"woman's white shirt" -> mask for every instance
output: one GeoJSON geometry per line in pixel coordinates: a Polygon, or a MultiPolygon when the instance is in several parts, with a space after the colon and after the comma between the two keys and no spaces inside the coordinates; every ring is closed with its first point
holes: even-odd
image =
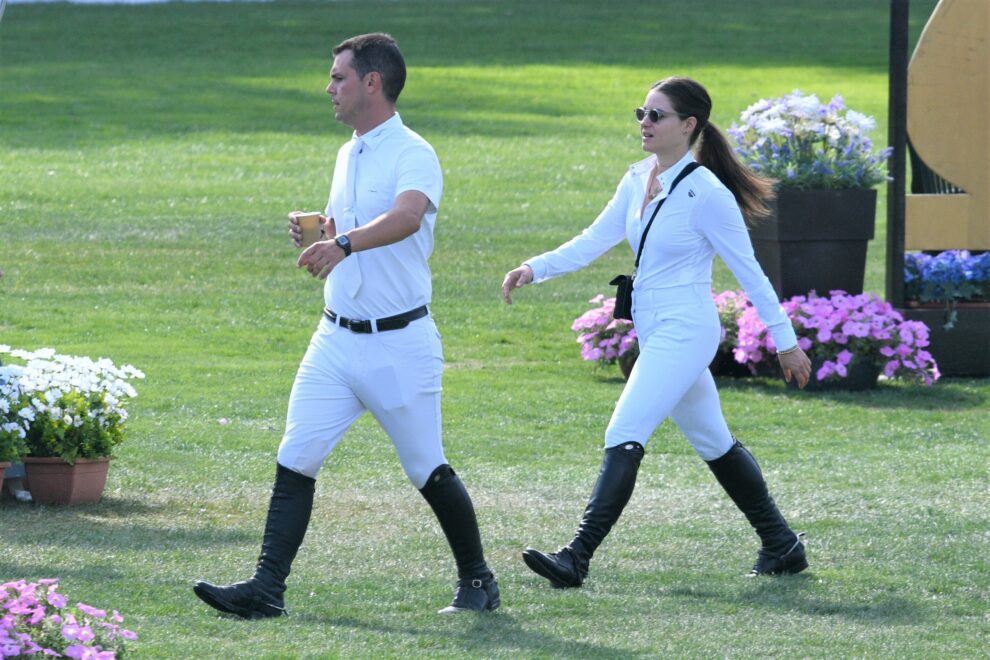
{"type": "MultiPolygon", "coordinates": [[[[701,284],[711,286],[711,267],[716,254],[725,262],[754,305],[760,318],[770,331],[778,350],[785,350],[797,344],[791,323],[781,306],[774,290],[755,258],[744,219],[733,195],[708,168],[700,167],[683,179],[660,210],[648,234],[635,282],[635,289],[643,290],[701,284]]],[[[615,194],[593,223],[580,234],[556,249],[526,261],[534,273],[534,282],[541,282],[585,267],[625,238],[635,254],[643,231],[657,204],[666,197],[671,184],[685,166],[695,160],[690,150],[680,161],[659,175],[663,191],[639,213],[657,156],[653,155],[632,165],[619,183],[615,194]]]]}

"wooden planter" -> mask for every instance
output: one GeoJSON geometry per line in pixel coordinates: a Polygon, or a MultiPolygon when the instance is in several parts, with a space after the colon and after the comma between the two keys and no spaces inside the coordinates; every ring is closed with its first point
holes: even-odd
{"type": "Polygon", "coordinates": [[[756,221],[749,231],[756,257],[780,298],[787,299],[795,295],[806,295],[813,290],[823,297],[836,288],[855,295],[863,292],[868,241],[874,237],[877,193],[875,189],[820,190],[801,190],[781,188],[772,207],[773,215],[756,221]]]}
{"type": "Polygon", "coordinates": [[[957,319],[952,330],[945,330],[946,313],[944,304],[911,304],[905,309],[899,310],[907,320],[923,321],[930,329],[928,352],[932,354],[942,375],[949,376],[983,377],[990,376],[990,302],[956,303],[957,319]]]}
{"type": "Polygon", "coordinates": [[[27,488],[36,502],[44,504],[70,505],[99,502],[106,486],[109,458],[105,457],[93,459],[76,459],[75,464],[70,465],[60,458],[36,457],[27,456],[22,459],[26,469],[27,488]]]}
{"type": "Polygon", "coordinates": [[[2,495],[3,490],[3,484],[5,476],[5,471],[11,466],[11,462],[0,462],[0,495],[2,495]]]}

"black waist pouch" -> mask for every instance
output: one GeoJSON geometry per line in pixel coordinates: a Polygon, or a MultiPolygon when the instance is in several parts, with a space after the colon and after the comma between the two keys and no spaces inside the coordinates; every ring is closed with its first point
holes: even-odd
{"type": "Polygon", "coordinates": [[[613,316],[616,319],[632,320],[632,315],[631,311],[632,307],[633,277],[628,275],[618,275],[610,281],[610,285],[617,286],[613,316]]]}

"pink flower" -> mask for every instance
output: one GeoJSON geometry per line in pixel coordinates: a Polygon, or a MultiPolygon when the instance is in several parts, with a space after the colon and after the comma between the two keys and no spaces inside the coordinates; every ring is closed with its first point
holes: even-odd
{"type": "MultiPolygon", "coordinates": [[[[907,321],[887,303],[873,294],[850,295],[840,291],[832,291],[828,297],[818,296],[813,292],[807,296],[796,296],[780,304],[791,319],[801,347],[819,367],[816,373],[818,379],[845,377],[854,362],[861,360],[882,366],[887,377],[910,377],[930,385],[936,379],[937,367],[929,353],[919,350],[928,344],[928,328],[921,322],[907,321]]],[[[753,310],[747,309],[739,319],[739,335],[734,353],[737,361],[755,363],[768,356],[773,341],[753,310]]]]}

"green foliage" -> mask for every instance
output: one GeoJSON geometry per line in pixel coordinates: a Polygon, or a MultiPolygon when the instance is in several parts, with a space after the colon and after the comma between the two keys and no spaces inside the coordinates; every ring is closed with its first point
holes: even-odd
{"type": "MultiPolygon", "coordinates": [[[[106,401],[107,393],[94,393],[87,395],[73,391],[62,395],[55,405],[65,413],[57,416],[49,412],[39,413],[26,434],[26,455],[41,457],[60,457],[71,465],[78,457],[88,459],[111,456],[114,447],[123,441],[124,419],[116,412],[103,413],[109,408],[106,401]],[[66,420],[66,415],[81,421],[78,425],[66,420]]],[[[29,406],[28,396],[24,396],[22,403],[29,406]]]]}

